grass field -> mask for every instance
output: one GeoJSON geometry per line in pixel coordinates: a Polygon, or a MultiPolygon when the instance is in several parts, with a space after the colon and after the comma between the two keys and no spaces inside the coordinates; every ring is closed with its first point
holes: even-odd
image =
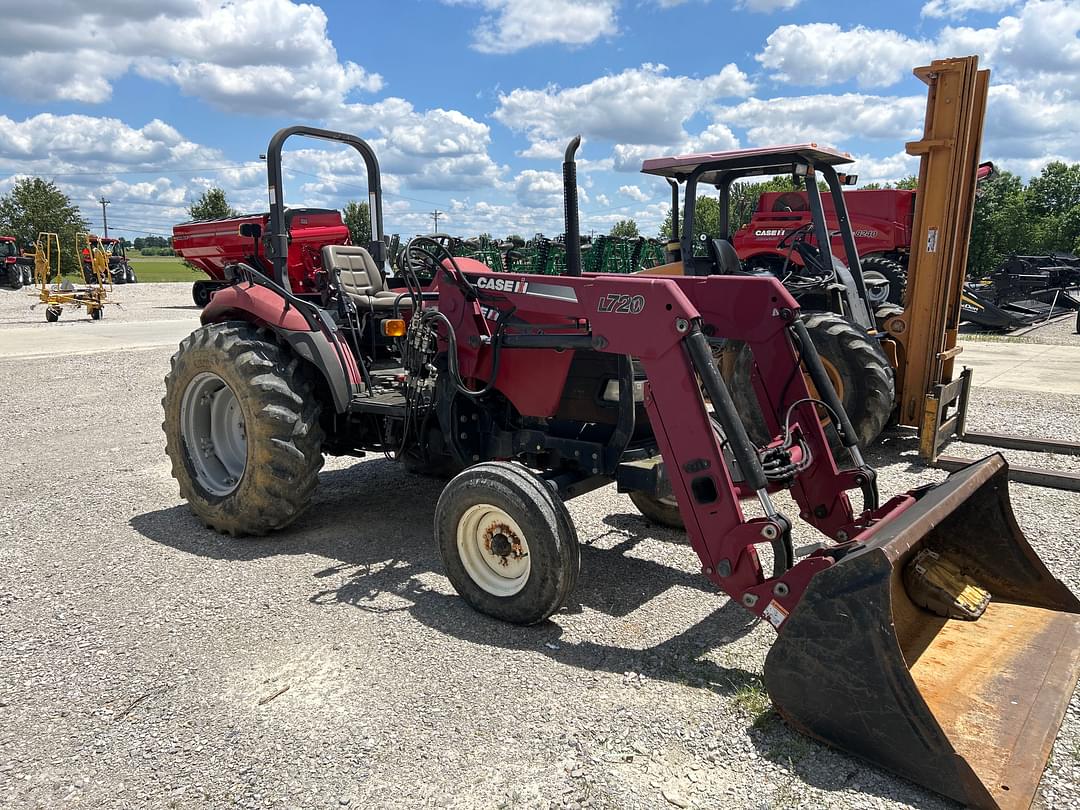
{"type": "Polygon", "coordinates": [[[207,277],[200,271],[194,271],[183,263],[181,259],[170,257],[147,257],[129,259],[139,281],[144,282],[193,282],[207,277]]]}

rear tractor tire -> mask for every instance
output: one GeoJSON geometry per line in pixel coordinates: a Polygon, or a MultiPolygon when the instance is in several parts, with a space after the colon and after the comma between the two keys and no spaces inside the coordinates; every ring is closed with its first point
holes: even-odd
{"type": "MultiPolygon", "coordinates": [[[[894,374],[882,349],[860,328],[839,315],[827,312],[809,312],[803,314],[803,320],[856,433],[860,447],[865,448],[875,441],[887,423],[893,411],[895,394],[894,374]]],[[[744,344],[736,354],[730,387],[733,400],[752,440],[759,445],[769,439],[751,381],[752,353],[744,344]]]]}
{"type": "Polygon", "coordinates": [[[453,478],[440,495],[435,514],[435,532],[448,579],[462,598],[477,611],[513,624],[528,625],[539,623],[557,611],[576,584],[580,563],[580,553],[575,529],[565,505],[551,487],[527,468],[507,462],[484,462],[465,470],[453,478]]]}
{"type": "Polygon", "coordinates": [[[685,525],[676,500],[674,496],[657,497],[641,490],[636,490],[628,493],[631,501],[641,514],[650,521],[656,524],[675,529],[684,529],[685,525]]]}
{"type": "Polygon", "coordinates": [[[235,536],[262,535],[292,523],[310,503],[323,462],[319,404],[299,360],[263,336],[247,322],[228,322],[203,326],[184,339],[171,361],[164,400],[166,448],[182,496],[206,526],[235,536]]]}

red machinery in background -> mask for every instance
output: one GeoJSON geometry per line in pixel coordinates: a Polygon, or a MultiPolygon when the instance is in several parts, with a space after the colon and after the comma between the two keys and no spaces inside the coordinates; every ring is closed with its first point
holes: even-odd
{"type": "MultiPolygon", "coordinates": [[[[886,190],[851,190],[843,194],[861,259],[876,256],[884,257],[905,267],[910,248],[915,198],[914,190],[890,189],[886,190]]],[[[778,241],[794,229],[811,222],[809,203],[805,191],[768,192],[761,195],[749,222],[734,234],[733,243],[743,263],[767,265],[783,261],[785,252],[777,246],[778,241]]],[[[823,209],[831,224],[835,222],[835,209],[829,196],[822,195],[823,209]]],[[[839,233],[832,236],[833,253],[843,256],[843,245],[839,233]]],[[[797,253],[791,259],[798,261],[797,253]]]]}
{"type": "MultiPolygon", "coordinates": [[[[176,253],[208,275],[210,280],[194,282],[192,293],[195,303],[202,308],[208,303],[214,291],[228,285],[224,270],[227,265],[245,262],[269,274],[272,264],[257,236],[249,234],[268,232],[270,213],[257,213],[216,220],[194,221],[176,225],[173,229],[173,247],[176,253]]],[[[285,222],[289,237],[287,263],[289,281],[294,292],[312,293],[317,291],[316,275],[322,268],[321,250],[326,245],[349,245],[349,230],[342,220],[340,211],[330,209],[301,208],[285,211],[285,222]]]]}

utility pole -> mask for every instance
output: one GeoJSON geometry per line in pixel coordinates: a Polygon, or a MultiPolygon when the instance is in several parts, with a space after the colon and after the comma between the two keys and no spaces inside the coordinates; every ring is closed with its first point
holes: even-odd
{"type": "Polygon", "coordinates": [[[439,222],[439,217],[445,214],[437,209],[429,214],[434,220],[434,232],[437,233],[439,232],[438,224],[439,222]]]}
{"type": "Polygon", "coordinates": [[[106,206],[112,202],[102,196],[99,201],[102,206],[104,239],[108,237],[108,230],[107,221],[106,206]]]}

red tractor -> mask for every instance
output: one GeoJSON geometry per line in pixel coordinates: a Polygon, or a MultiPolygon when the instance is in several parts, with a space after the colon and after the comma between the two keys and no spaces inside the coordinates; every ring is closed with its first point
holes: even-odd
{"type": "Polygon", "coordinates": [[[1045,568],[1017,526],[1008,503],[1007,468],[1001,456],[988,457],[940,483],[879,500],[877,482],[801,317],[799,302],[770,275],[618,275],[581,273],[573,141],[564,164],[568,248],[565,275],[497,274],[478,261],[451,256],[437,240],[418,236],[403,251],[403,289],[387,289],[379,163],[369,144],[352,135],[297,126],[275,133],[266,152],[271,206],[266,227],[247,222],[243,236],[263,239],[269,271],[259,262],[231,263],[195,329],[172,358],[164,399],[166,447],[182,495],[207,526],[234,535],[263,535],[290,525],[310,503],[324,455],[388,455],[449,478],[434,510],[434,533],[449,581],[465,602],[482,613],[524,626],[542,622],[559,610],[574,589],[580,564],[578,537],[565,501],[607,484],[654,499],[673,498],[705,578],[779,633],[765,664],[765,682],[774,704],[794,727],[974,807],[1027,806],[1077,680],[1080,601],[1045,568]],[[292,284],[289,220],[282,199],[282,146],[298,134],[355,147],[366,163],[374,240],[367,246],[325,245],[316,290],[292,284]],[[741,340],[753,355],[752,387],[768,437],[752,441],[713,358],[715,345],[741,340]],[[814,543],[793,549],[792,520],[781,512],[777,492],[789,493],[814,543]],[[831,413],[847,465],[840,469],[817,409],[831,413]]]}
{"type": "MultiPolygon", "coordinates": [[[[239,262],[245,262],[269,274],[272,261],[261,247],[259,241],[244,234],[257,228],[261,233],[268,230],[270,213],[243,215],[226,219],[195,221],[176,225],[173,229],[173,248],[184,260],[207,273],[210,280],[194,282],[191,296],[198,307],[205,307],[215,291],[229,285],[224,268],[239,262]]],[[[328,245],[346,245],[349,241],[349,231],[342,221],[340,212],[335,210],[304,208],[285,211],[285,226],[290,238],[287,250],[288,275],[292,289],[300,293],[313,293],[317,291],[319,273],[322,269],[322,249],[328,245]]]]}
{"type": "Polygon", "coordinates": [[[18,248],[17,241],[14,237],[6,236],[0,236],[0,284],[5,285],[13,289],[20,289],[23,285],[28,286],[34,283],[33,273],[34,265],[32,259],[22,256],[18,248]]]}
{"type": "Polygon", "coordinates": [[[82,252],[82,261],[84,281],[88,284],[96,283],[96,276],[92,267],[91,251],[102,250],[108,258],[109,274],[109,280],[114,284],[128,284],[137,282],[137,277],[127,258],[125,245],[123,241],[115,238],[90,235],[88,245],[82,252]]]}

